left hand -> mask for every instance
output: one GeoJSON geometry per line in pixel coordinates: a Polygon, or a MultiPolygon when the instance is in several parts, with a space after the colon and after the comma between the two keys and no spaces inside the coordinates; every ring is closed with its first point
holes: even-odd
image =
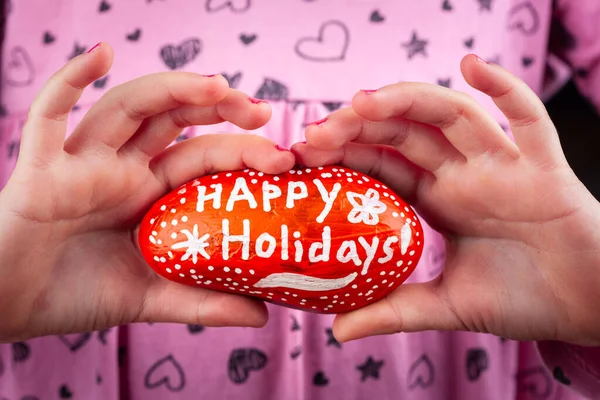
{"type": "Polygon", "coordinates": [[[447,240],[446,263],[442,274],[429,283],[404,284],[385,299],[357,311],[337,316],[333,329],[337,339],[343,341],[376,334],[431,330],[463,330],[491,333],[513,339],[553,339],[582,344],[600,344],[600,323],[593,305],[600,302],[600,205],[577,178],[564,157],[555,128],[540,100],[525,84],[499,66],[487,64],[473,56],[466,56],[461,65],[463,75],[471,86],[489,95],[509,120],[516,143],[512,142],[493,118],[466,94],[434,85],[418,83],[400,83],[384,87],[373,93],[360,92],[354,97],[351,108],[338,110],[323,124],[307,127],[307,144],[296,144],[293,148],[301,165],[312,166],[339,163],[371,175],[383,181],[414,206],[417,212],[432,226],[444,234],[447,240]]]}
{"type": "Polygon", "coordinates": [[[111,89],[89,111],[65,142],[67,118],[85,88],[108,71],[112,61],[112,48],[105,43],[92,52],[75,57],[49,80],[32,105],[23,131],[20,153],[16,168],[6,186],[0,193],[0,342],[21,340],[44,335],[95,330],[133,322],[170,322],[222,326],[263,326],[268,315],[263,303],[244,297],[181,285],[158,276],[144,261],[137,247],[136,225],[154,201],[174,188],[194,178],[220,171],[252,167],[268,173],[280,173],[293,166],[294,156],[288,151],[280,151],[268,139],[253,135],[204,135],[169,146],[185,126],[214,124],[227,120],[246,129],[254,129],[264,124],[272,114],[268,104],[250,101],[247,95],[229,88],[223,76],[208,77],[186,72],[169,72],[144,76],[111,89]]]}

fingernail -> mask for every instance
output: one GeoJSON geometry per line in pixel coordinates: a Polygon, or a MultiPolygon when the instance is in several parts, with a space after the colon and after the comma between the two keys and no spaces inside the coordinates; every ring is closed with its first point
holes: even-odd
{"type": "Polygon", "coordinates": [[[212,74],[208,75],[201,75],[208,78],[211,78],[217,75],[215,74],[212,74]]]}
{"type": "Polygon", "coordinates": [[[319,126],[325,123],[328,119],[328,117],[326,117],[322,119],[308,124],[309,125],[314,125],[319,126]]]}
{"type": "Polygon", "coordinates": [[[264,100],[251,97],[248,98],[251,103],[255,104],[259,104],[265,102],[266,104],[266,101],[264,100]]]}
{"type": "Polygon", "coordinates": [[[275,147],[277,150],[282,151],[287,151],[289,150],[285,148],[280,146],[281,145],[276,144],[275,147]]]}
{"type": "Polygon", "coordinates": [[[490,64],[487,61],[477,55],[474,54],[475,57],[477,61],[481,62],[485,64],[490,64]]]}
{"type": "Polygon", "coordinates": [[[88,54],[92,52],[101,46],[101,42],[98,43],[88,50],[86,53],[88,53],[88,54]]]}
{"type": "Polygon", "coordinates": [[[362,92],[368,95],[376,92],[378,90],[362,90],[362,92]]]}

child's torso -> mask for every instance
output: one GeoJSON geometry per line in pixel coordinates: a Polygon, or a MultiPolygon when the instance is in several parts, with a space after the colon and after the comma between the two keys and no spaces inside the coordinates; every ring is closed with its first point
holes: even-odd
{"type": "MultiPolygon", "coordinates": [[[[72,127],[92,104],[112,86],[147,73],[175,70],[225,74],[231,86],[273,103],[273,120],[257,132],[285,145],[302,140],[304,123],[318,119],[347,102],[356,90],[373,88],[403,80],[421,80],[468,91],[458,69],[461,56],[472,51],[507,67],[541,91],[551,1],[463,0],[432,0],[419,3],[395,0],[151,0],[21,0],[10,2],[2,63],[2,117],[0,124],[4,183],[16,160],[21,127],[30,104],[43,82],[71,56],[82,52],[99,41],[107,41],[116,49],[113,69],[88,89],[70,120],[72,127]]],[[[0,395],[10,399],[84,398],[105,400],[118,398],[145,399],[347,399],[550,399],[567,398],[542,365],[532,344],[520,344],[486,335],[433,332],[376,337],[340,345],[331,336],[332,317],[304,313],[271,306],[271,319],[266,329],[224,329],[156,324],[140,324],[98,333],[42,338],[19,344],[0,346],[0,395]]],[[[424,257],[410,281],[427,281],[440,273],[445,250],[438,234],[426,228],[424,257]]],[[[196,127],[185,132],[186,136],[238,128],[225,124],[220,127],[196,127]]],[[[488,108],[492,103],[479,97],[488,108]]]]}

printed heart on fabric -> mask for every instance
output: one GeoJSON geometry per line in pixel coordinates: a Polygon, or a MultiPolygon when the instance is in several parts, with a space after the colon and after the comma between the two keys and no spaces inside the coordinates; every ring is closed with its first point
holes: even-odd
{"type": "Polygon", "coordinates": [[[346,25],[339,21],[334,20],[323,23],[319,29],[317,37],[308,37],[302,38],[296,43],[295,50],[298,55],[306,60],[319,62],[334,61],[340,61],[344,60],[349,45],[350,37],[349,30],[346,25]]]}
{"type": "Polygon", "coordinates": [[[178,69],[186,65],[197,57],[200,53],[202,49],[202,41],[198,38],[190,38],[177,45],[169,44],[165,45],[161,48],[160,55],[165,64],[172,70],[178,69]]]}
{"type": "Polygon", "coordinates": [[[5,75],[5,80],[8,85],[20,87],[30,85],[34,79],[34,70],[33,63],[29,55],[25,49],[21,47],[15,47],[9,51],[5,75]]]}
{"type": "Polygon", "coordinates": [[[170,392],[180,392],[185,386],[186,381],[184,372],[178,361],[170,354],[158,360],[150,367],[145,376],[144,381],[145,387],[149,389],[154,389],[164,385],[170,392]]]}

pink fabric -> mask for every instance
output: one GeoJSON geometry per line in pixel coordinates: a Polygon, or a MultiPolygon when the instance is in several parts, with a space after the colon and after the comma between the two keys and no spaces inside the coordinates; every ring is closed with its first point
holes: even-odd
{"type": "MultiPolygon", "coordinates": [[[[347,102],[357,90],[374,88],[404,79],[433,82],[471,93],[505,126],[505,121],[490,101],[469,89],[460,76],[459,59],[469,51],[499,63],[516,73],[544,98],[551,95],[574,72],[583,92],[600,106],[599,32],[600,3],[594,0],[561,0],[553,11],[551,0],[448,0],[412,2],[385,0],[130,0],[22,0],[8,2],[6,36],[3,49],[0,136],[1,160],[0,181],[3,186],[15,163],[22,124],[31,101],[45,80],[70,57],[103,40],[115,47],[115,62],[111,72],[88,89],[70,120],[71,128],[108,88],[143,74],[173,69],[226,74],[232,86],[271,102],[274,110],[272,121],[257,132],[285,146],[303,139],[303,124],[320,118],[347,102]],[[560,29],[550,29],[552,18],[560,29]]],[[[28,400],[49,398],[112,399],[367,399],[582,399],[553,378],[532,343],[519,343],[481,334],[432,332],[375,337],[340,345],[330,336],[332,317],[269,306],[272,317],[266,329],[212,328],[166,324],[137,324],[94,333],[41,338],[22,343],[0,345],[0,398],[28,400]]],[[[600,392],[597,380],[590,383],[571,366],[568,347],[549,344],[539,347],[550,369],[560,366],[573,385],[591,394],[600,392]]],[[[426,281],[436,276],[443,266],[444,248],[440,236],[426,226],[426,250],[411,281],[426,281]]],[[[226,125],[188,129],[182,138],[212,131],[241,130],[226,125]]]]}

